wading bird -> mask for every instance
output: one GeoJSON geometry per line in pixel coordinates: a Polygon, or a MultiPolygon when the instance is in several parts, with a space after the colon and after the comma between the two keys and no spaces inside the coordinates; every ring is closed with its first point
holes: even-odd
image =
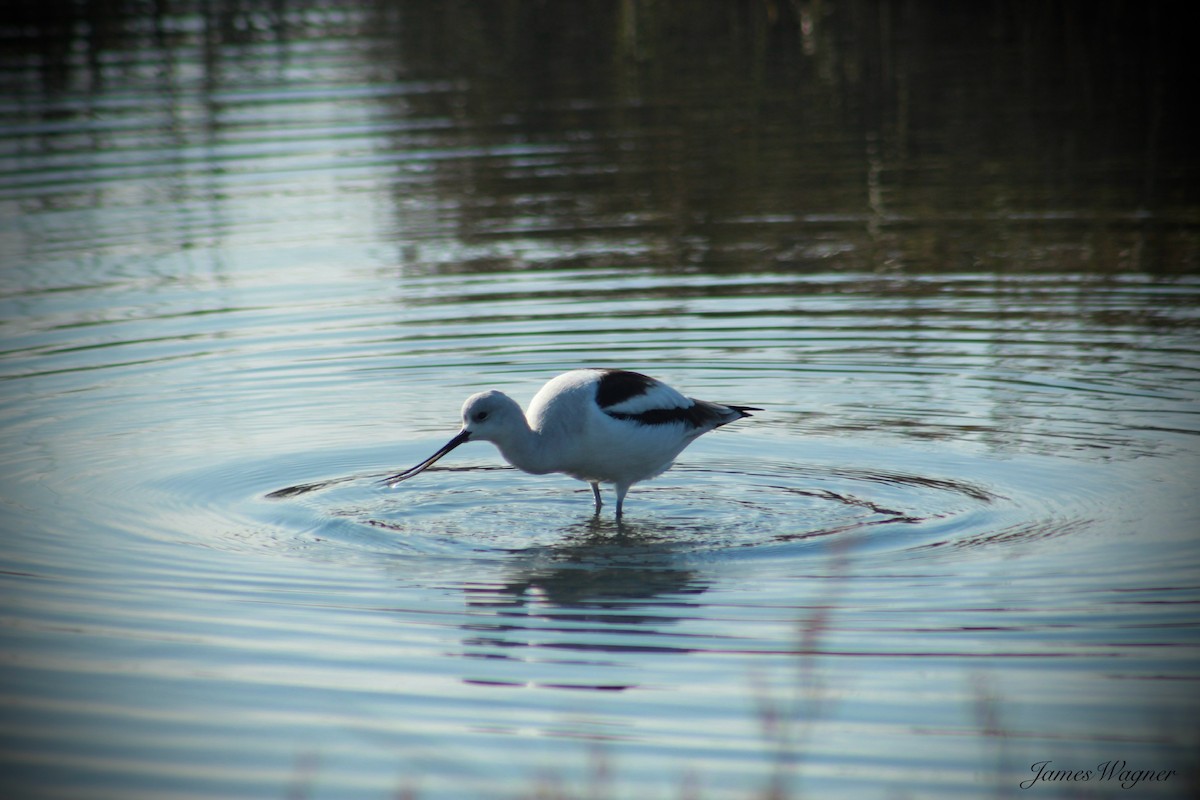
{"type": "Polygon", "coordinates": [[[591,485],[597,514],[602,504],[599,483],[615,484],[617,520],[621,519],[625,495],[634,483],[649,480],[668,469],[678,454],[700,435],[762,409],[747,406],[725,405],[689,398],[654,378],[628,370],[582,369],[564,373],[547,382],[532,400],[526,413],[506,394],[493,390],[471,395],[462,406],[462,430],[435,454],[409,469],[383,480],[389,487],[421,473],[458,446],[469,441],[489,441],[497,446],[505,460],[519,469],[531,474],[562,473],[591,485]]]}

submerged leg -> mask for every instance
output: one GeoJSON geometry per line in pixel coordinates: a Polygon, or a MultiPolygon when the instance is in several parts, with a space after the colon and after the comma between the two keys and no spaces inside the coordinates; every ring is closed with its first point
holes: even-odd
{"type": "Polygon", "coordinates": [[[620,521],[622,517],[623,505],[624,498],[630,487],[630,484],[622,484],[618,483],[615,487],[617,500],[616,505],[615,517],[617,521],[620,521]]]}
{"type": "Polygon", "coordinates": [[[599,482],[589,482],[593,492],[595,507],[595,511],[597,514],[600,512],[602,504],[599,482]]]}

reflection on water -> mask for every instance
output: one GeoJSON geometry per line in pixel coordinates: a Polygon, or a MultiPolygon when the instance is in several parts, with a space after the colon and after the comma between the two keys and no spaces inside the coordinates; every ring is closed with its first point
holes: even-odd
{"type": "MultiPolygon", "coordinates": [[[[994,797],[1012,795],[1037,761],[1083,770],[1112,759],[1178,777],[1137,787],[1149,797],[1196,793],[1196,668],[1198,401],[1200,297],[1200,162],[1187,124],[1188,29],[1160,7],[1028,3],[936,9],[884,2],[467,4],[238,2],[116,3],[19,4],[0,20],[0,467],[0,795],[7,797],[352,797],[642,796],[994,797]],[[387,490],[378,481],[446,440],[465,396],[494,387],[525,403],[550,376],[577,366],[625,366],[654,374],[696,396],[764,407],[746,426],[698,440],[667,474],[634,488],[624,525],[594,514],[586,485],[504,468],[491,447],[463,447],[417,480],[387,490]]],[[[1115,798],[1115,783],[1044,787],[1115,798]]]]}
{"type": "MultiPolygon", "coordinates": [[[[557,606],[601,610],[637,607],[638,601],[662,598],[666,596],[698,594],[704,591],[695,573],[673,564],[671,546],[646,544],[636,532],[624,529],[615,534],[607,525],[588,523],[592,540],[587,543],[570,543],[543,553],[523,553],[512,564],[513,574],[502,590],[519,602],[526,597],[557,606]]],[[[630,623],[647,622],[655,619],[626,615],[621,618],[630,623]]]]}
{"type": "Polygon", "coordinates": [[[173,6],[154,15],[117,3],[100,15],[58,4],[22,7],[31,18],[5,27],[10,119],[19,119],[5,192],[63,216],[107,205],[105,232],[70,224],[26,232],[27,243],[69,256],[82,233],[104,248],[142,236],[141,253],[196,249],[195,267],[229,256],[206,248],[293,241],[294,220],[303,218],[308,239],[363,242],[353,224],[377,207],[386,245],[413,271],[538,265],[652,264],[668,269],[843,270],[1141,270],[1167,274],[1196,267],[1195,164],[1175,90],[1185,84],[1186,47],[1163,13],[1111,14],[1091,8],[1057,14],[1037,7],[940,13],[912,8],[708,4],[683,14],[656,12],[654,3],[584,3],[561,8],[372,4],[332,7],[266,3],[173,6]],[[150,226],[140,209],[166,201],[173,207],[170,226],[150,226]]]}
{"type": "Polygon", "coordinates": [[[565,532],[564,544],[525,550],[511,560],[502,586],[465,586],[469,608],[486,610],[494,617],[490,622],[478,617],[464,628],[463,655],[468,658],[507,659],[520,663],[510,680],[464,677],[468,683],[529,687],[530,675],[552,674],[554,679],[533,682],[543,688],[619,691],[637,688],[637,683],[612,682],[612,673],[634,676],[611,658],[620,655],[685,655],[690,651],[687,635],[671,633],[681,612],[702,613],[701,595],[707,587],[701,576],[674,555],[672,544],[654,542],[624,527],[615,536],[611,527],[595,520],[565,532]],[[576,674],[588,680],[564,680],[564,676],[576,674]]]}

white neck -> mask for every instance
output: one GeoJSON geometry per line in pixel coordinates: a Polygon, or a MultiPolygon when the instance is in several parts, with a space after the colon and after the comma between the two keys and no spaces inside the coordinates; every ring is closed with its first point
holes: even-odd
{"type": "Polygon", "coordinates": [[[501,439],[493,441],[499,449],[505,460],[522,471],[534,474],[544,474],[553,470],[545,464],[544,442],[540,433],[531,429],[522,415],[521,423],[506,430],[506,435],[501,439]]]}

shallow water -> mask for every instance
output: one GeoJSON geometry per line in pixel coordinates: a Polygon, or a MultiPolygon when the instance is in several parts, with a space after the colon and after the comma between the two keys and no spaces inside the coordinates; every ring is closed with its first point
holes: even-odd
{"type": "Polygon", "coordinates": [[[829,797],[1190,796],[1196,788],[1200,575],[1195,480],[1200,452],[1200,222],[1194,149],[1177,130],[1171,83],[1146,94],[1138,80],[1174,65],[1176,40],[1145,48],[1167,30],[1154,14],[1122,22],[1132,41],[1095,72],[1049,69],[1106,39],[1103,16],[1078,30],[1050,21],[939,19],[838,6],[654,16],[647,5],[582,4],[578,15],[436,10],[246,4],[13,23],[4,29],[0,305],[2,772],[5,797],[522,797],[561,790],[569,797],[829,797]],[[508,469],[489,445],[464,446],[422,476],[387,490],[378,480],[429,455],[456,431],[462,398],[495,387],[526,403],[545,379],[576,366],[621,366],[649,372],[698,397],[764,409],[696,442],[666,475],[631,490],[621,527],[580,482],[508,469]],[[1019,788],[1042,760],[1092,778],[1019,788]],[[1167,774],[1127,790],[1097,766],[1167,774]],[[1123,113],[1145,96],[1147,115],[1123,113]]]}

